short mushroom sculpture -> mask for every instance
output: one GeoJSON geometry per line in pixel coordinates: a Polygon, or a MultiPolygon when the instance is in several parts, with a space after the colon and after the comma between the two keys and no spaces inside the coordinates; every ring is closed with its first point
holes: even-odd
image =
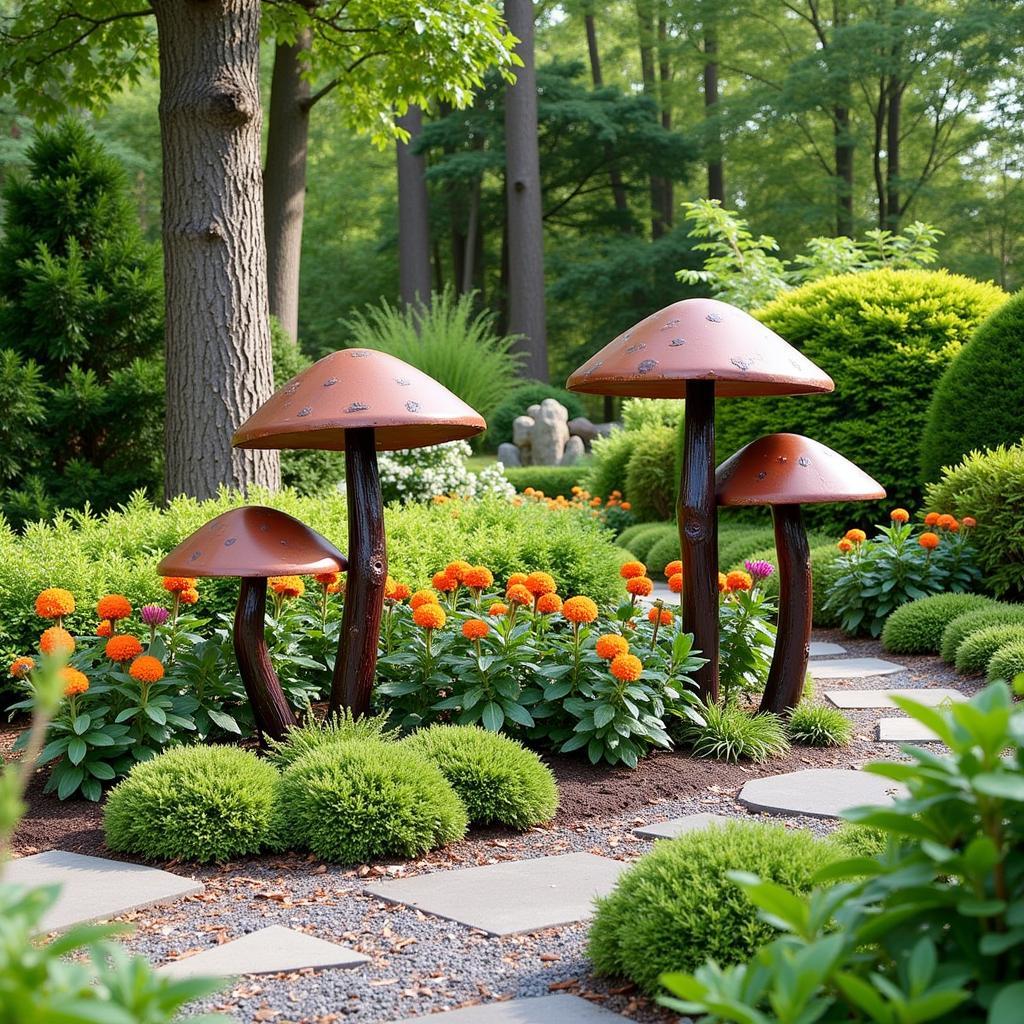
{"type": "Polygon", "coordinates": [[[885,488],[855,465],[825,445],[800,435],[784,433],[765,436],[745,446],[720,465],[716,473],[717,502],[724,506],[771,505],[779,567],[780,598],[776,647],[759,710],[783,713],[797,706],[802,696],[807,667],[812,624],[813,596],[809,548],[800,506],[804,504],[877,499],[885,497],[885,488]]]}
{"type": "Polygon", "coordinates": [[[232,509],[216,517],[183,541],[160,561],[157,571],[163,576],[212,577],[239,577],[241,582],[233,633],[234,650],[259,733],[277,739],[296,723],[271,662],[265,638],[265,617],[268,577],[338,572],[347,569],[347,559],[329,541],[293,517],[272,508],[255,506],[232,509]]]}
{"type": "Polygon", "coordinates": [[[348,708],[357,716],[369,712],[387,575],[387,561],[382,502],[376,451],[408,449],[468,438],[486,429],[485,419],[437,381],[394,356],[371,349],[351,348],[328,355],[298,375],[268,399],[234,434],[234,446],[248,448],[344,450],[348,525],[349,568],[341,632],[330,701],[331,711],[348,708]]]}
{"type": "Polygon", "coordinates": [[[609,343],[569,377],[567,388],[575,392],[654,398],[686,398],[683,453],[677,511],[683,569],[682,604],[685,627],[694,633],[695,645],[709,661],[694,676],[703,696],[717,698],[718,672],[717,508],[715,502],[714,398],[719,397],[777,396],[829,392],[835,387],[830,377],[787,342],[742,310],[714,299],[688,299],[676,303],[650,316],[609,343]]]}

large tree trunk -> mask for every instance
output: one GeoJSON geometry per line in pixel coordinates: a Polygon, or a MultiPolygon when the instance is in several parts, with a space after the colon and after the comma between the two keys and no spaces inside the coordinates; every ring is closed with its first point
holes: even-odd
{"type": "Polygon", "coordinates": [[[272,394],[272,380],[260,158],[261,111],[259,85],[259,0],[153,0],[159,40],[160,94],[159,110],[163,159],[163,234],[166,305],[166,498],[183,493],[202,498],[215,496],[219,485],[279,487],[280,480],[278,452],[231,448],[232,432],[272,394]]]}
{"type": "Polygon", "coordinates": [[[854,229],[853,207],[854,147],[850,132],[849,108],[838,106],[833,110],[835,145],[834,155],[837,186],[836,234],[841,235],[852,236],[854,229]]]}
{"type": "Polygon", "coordinates": [[[264,225],[267,253],[269,308],[293,342],[297,339],[301,248],[305,199],[310,105],[310,86],[304,73],[312,40],[310,30],[304,30],[293,44],[279,43],[276,47],[271,85],[266,160],[263,179],[264,225]]]}
{"type": "Polygon", "coordinates": [[[418,302],[429,306],[431,291],[431,254],[429,224],[429,201],[425,173],[424,155],[413,151],[422,130],[422,110],[413,104],[396,122],[410,134],[409,142],[397,142],[398,213],[398,233],[400,296],[403,303],[409,305],[418,302]]]}
{"type": "MultiPolygon", "coordinates": [[[[672,131],[671,80],[672,74],[669,56],[667,28],[667,19],[661,15],[658,20],[659,101],[661,106],[660,118],[662,127],[667,133],[672,131]]],[[[671,229],[674,221],[674,183],[670,177],[664,177],[660,179],[661,214],[665,229],[671,229]]]]}
{"type": "Polygon", "coordinates": [[[548,372],[544,278],[542,204],[538,141],[536,75],[534,53],[534,10],[532,0],[504,0],[504,14],[510,32],[520,40],[515,50],[524,64],[517,71],[517,82],[507,88],[505,104],[506,152],[506,193],[508,256],[508,331],[525,336],[518,347],[526,354],[521,370],[524,376],[547,381],[548,372]]]}
{"type": "MultiPolygon", "coordinates": [[[[712,24],[706,24],[704,31],[704,40],[703,44],[705,59],[703,77],[705,118],[711,118],[717,116],[717,105],[719,101],[717,51],[718,53],[717,28],[712,24]]],[[[713,156],[707,162],[707,190],[709,199],[725,203],[724,169],[721,151],[721,140],[720,133],[717,129],[713,134],[712,149],[713,156]]]]}
{"type": "Polygon", "coordinates": [[[894,75],[889,81],[888,94],[886,133],[886,215],[884,227],[895,232],[899,230],[902,211],[900,201],[901,112],[904,83],[894,75]]]}
{"type": "MultiPolygon", "coordinates": [[[[655,33],[652,0],[637,0],[637,14],[638,18],[642,81],[644,94],[658,104],[658,95],[655,66],[655,33]]],[[[664,232],[663,210],[664,206],[662,178],[651,174],[649,181],[649,189],[651,212],[651,234],[654,239],[660,238],[664,232]]]]}
{"type": "MultiPolygon", "coordinates": [[[[618,167],[611,159],[612,147],[608,144],[605,148],[606,155],[609,159],[609,177],[616,211],[622,216],[624,232],[630,233],[628,201],[624,184],[618,167]]],[[[589,10],[584,17],[589,59],[593,85],[596,90],[604,85],[597,37],[595,15],[589,10]]]]}

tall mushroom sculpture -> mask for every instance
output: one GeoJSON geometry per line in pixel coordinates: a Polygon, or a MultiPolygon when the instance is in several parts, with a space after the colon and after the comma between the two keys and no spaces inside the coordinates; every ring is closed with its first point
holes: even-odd
{"type": "Polygon", "coordinates": [[[570,376],[567,386],[572,392],[654,398],[686,398],[682,467],[677,509],[683,567],[682,617],[707,662],[694,676],[703,696],[718,698],[718,570],[714,424],[715,398],[775,396],[830,392],[835,387],[830,377],[792,346],[747,313],[721,301],[701,298],[679,301],[651,315],[613,340],[570,376]]]}
{"type": "Polygon", "coordinates": [[[483,418],[440,383],[396,357],[372,349],[352,348],[330,354],[299,374],[268,399],[236,432],[232,444],[242,448],[320,449],[344,451],[348,525],[349,567],[341,632],[330,701],[331,711],[348,708],[357,716],[369,712],[387,575],[387,561],[382,502],[376,451],[416,448],[471,437],[487,427],[483,418]]]}
{"type": "Polygon", "coordinates": [[[782,713],[796,707],[802,697],[807,666],[812,625],[813,595],[809,548],[800,506],[804,504],[877,499],[885,497],[885,489],[856,465],[821,443],[800,435],[784,433],[765,436],[745,446],[720,465],[716,473],[716,491],[719,504],[726,506],[771,505],[779,567],[780,599],[776,645],[760,710],[782,713]]]}
{"type": "Polygon", "coordinates": [[[265,638],[265,617],[268,577],[339,572],[347,570],[347,558],[322,536],[290,515],[272,508],[255,506],[232,509],[211,520],[169,552],[156,568],[164,576],[240,578],[240,592],[234,621],[233,642],[240,672],[260,734],[280,739],[296,721],[273,668],[265,638]]]}

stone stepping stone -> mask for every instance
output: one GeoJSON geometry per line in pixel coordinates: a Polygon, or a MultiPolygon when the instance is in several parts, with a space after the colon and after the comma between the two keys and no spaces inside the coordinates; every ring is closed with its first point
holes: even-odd
{"type": "Polygon", "coordinates": [[[834,679],[852,679],[891,674],[907,671],[905,666],[882,659],[870,657],[866,658],[816,659],[809,663],[808,670],[815,680],[834,679]]]}
{"type": "Polygon", "coordinates": [[[703,829],[711,825],[724,825],[738,819],[732,817],[710,813],[697,813],[665,821],[650,824],[634,829],[634,833],[640,837],[650,839],[674,838],[691,831],[703,829]]]}
{"type": "Polygon", "coordinates": [[[906,697],[926,706],[934,707],[947,702],[957,702],[966,700],[965,696],[958,691],[950,688],[901,688],[903,689],[839,690],[825,691],[825,697],[837,707],[850,710],[883,708],[890,709],[894,706],[891,697],[894,695],[906,697]]]}
{"type": "Polygon", "coordinates": [[[809,655],[811,658],[832,657],[839,657],[847,654],[847,649],[840,644],[822,641],[811,641],[809,648],[809,655]]]}
{"type": "Polygon", "coordinates": [[[844,769],[808,769],[751,780],[744,785],[738,797],[739,802],[750,810],[785,815],[803,815],[822,818],[837,818],[845,809],[862,805],[883,805],[891,803],[895,796],[902,793],[902,788],[890,780],[863,771],[844,769]]]}
{"type": "Polygon", "coordinates": [[[624,1021],[623,1017],[580,997],[564,994],[557,994],[542,997],[524,998],[472,1006],[437,1014],[405,1018],[396,1024],[422,1024],[426,1022],[442,1024],[522,1024],[610,1024],[614,1021],[624,1021]]]}
{"type": "Polygon", "coordinates": [[[354,950],[280,925],[273,925],[192,955],[163,965],[158,970],[160,974],[178,979],[205,976],[223,977],[296,971],[305,968],[353,968],[366,962],[369,958],[354,950]]]}
{"type": "Polygon", "coordinates": [[[145,907],[168,902],[203,891],[204,886],[201,882],[147,866],[54,850],[10,861],[4,870],[3,882],[27,886],[61,885],[60,896],[42,920],[42,932],[63,930],[77,924],[109,919],[145,907]]]}
{"type": "Polygon", "coordinates": [[[932,742],[942,742],[936,734],[924,724],[914,719],[905,718],[883,718],[878,722],[877,737],[879,742],[907,742],[911,743],[932,742]]]}
{"type": "Polygon", "coordinates": [[[367,886],[367,892],[390,901],[415,907],[422,911],[498,936],[537,930],[579,922],[591,916],[595,897],[609,894],[626,865],[619,861],[587,853],[572,853],[463,869],[436,872],[367,886]]]}

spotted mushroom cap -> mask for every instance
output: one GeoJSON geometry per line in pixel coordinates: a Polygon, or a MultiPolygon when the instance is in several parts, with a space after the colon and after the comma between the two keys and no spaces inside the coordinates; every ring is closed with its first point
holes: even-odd
{"type": "Polygon", "coordinates": [[[720,465],[716,472],[716,496],[719,505],[729,506],[799,504],[878,499],[886,497],[884,488],[857,466],[825,445],[801,435],[782,433],[765,436],[745,446],[720,465]]]}
{"type": "Polygon", "coordinates": [[[714,299],[700,298],[679,301],[652,315],[614,339],[571,375],[566,386],[572,391],[595,394],[661,398],[684,397],[686,380],[714,381],[716,397],[787,395],[833,391],[835,383],[818,366],[764,325],[740,309],[714,299]]]}
{"type": "Polygon", "coordinates": [[[433,378],[392,355],[371,349],[353,347],[330,354],[303,371],[270,397],[234,434],[233,446],[248,448],[345,450],[345,431],[354,428],[374,428],[377,451],[415,448],[471,437],[487,428],[483,417],[433,378]]]}
{"type": "Polygon", "coordinates": [[[229,510],[216,517],[183,541],[163,558],[156,569],[163,576],[210,577],[260,577],[338,572],[347,570],[347,559],[328,540],[292,516],[272,508],[253,506],[229,510]]]}

